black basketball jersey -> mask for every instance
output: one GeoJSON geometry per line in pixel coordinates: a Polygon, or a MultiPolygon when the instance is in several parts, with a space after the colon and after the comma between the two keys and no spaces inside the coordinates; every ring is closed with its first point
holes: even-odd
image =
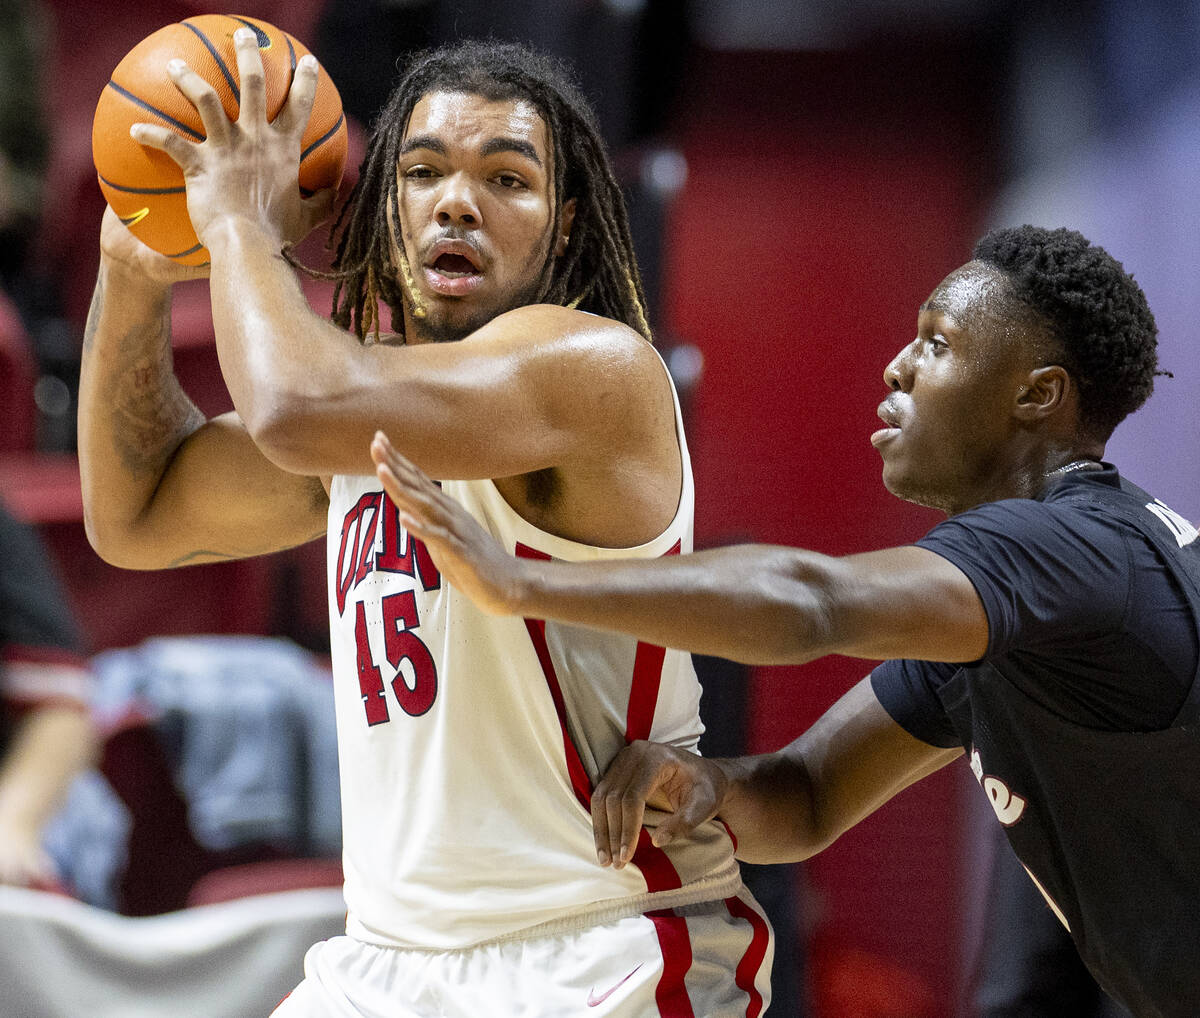
{"type": "MultiPolygon", "coordinates": [[[[1085,962],[1104,988],[1137,1016],[1200,1016],[1200,685],[1193,643],[1188,644],[1191,680],[1173,720],[1154,730],[1123,730],[1080,722],[1037,696],[1035,686],[1013,681],[1013,659],[1020,647],[963,667],[931,665],[941,675],[934,691],[1018,857],[1066,924],[1085,962]]],[[[1077,508],[1103,513],[1137,533],[1156,550],[1173,582],[1161,584],[1163,600],[1182,604],[1191,617],[1192,633],[1200,631],[1200,541],[1194,528],[1166,506],[1112,472],[1112,483],[1075,483],[1052,499],[1066,514],[1077,508]]],[[[882,703],[902,722],[903,710],[893,709],[897,688],[882,671],[873,683],[882,703]]],[[[1063,645],[1057,663],[1063,670],[1093,666],[1101,676],[1103,662],[1086,662],[1063,645]]],[[[1050,675],[1056,662],[1043,637],[1039,669],[1050,675]]],[[[1039,581],[1027,577],[1012,580],[1014,587],[1039,581]]],[[[1101,634],[1094,634],[1094,647],[1105,647],[1101,634]]],[[[1085,548],[1080,554],[1103,554],[1103,549],[1085,548]]],[[[1137,634],[1124,634],[1121,641],[1137,640],[1137,634]]]]}

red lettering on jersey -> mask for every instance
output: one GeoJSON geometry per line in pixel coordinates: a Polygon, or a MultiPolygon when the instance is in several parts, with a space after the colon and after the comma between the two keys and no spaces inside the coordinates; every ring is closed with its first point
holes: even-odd
{"type": "Polygon", "coordinates": [[[381,673],[378,667],[374,664],[370,649],[365,616],[364,604],[360,601],[356,606],[355,631],[357,651],[357,668],[360,688],[368,725],[373,726],[390,720],[381,673]]]}
{"type": "MultiPolygon", "coordinates": [[[[437,667],[431,652],[415,631],[420,624],[414,591],[408,590],[384,597],[380,604],[385,656],[395,671],[390,685],[397,702],[407,715],[418,717],[429,711],[435,701],[438,689],[437,667]],[[406,661],[410,667],[412,682],[410,686],[404,665],[406,661]]],[[[371,651],[364,602],[358,601],[355,608],[355,634],[358,678],[368,726],[389,722],[390,718],[382,676],[371,651]]]]}
{"type": "Polygon", "coordinates": [[[375,568],[382,571],[395,572],[419,578],[424,590],[429,591],[440,586],[440,575],[424,543],[405,532],[400,527],[397,508],[384,492],[381,513],[383,520],[383,536],[382,549],[375,557],[375,568]],[[403,556],[399,552],[401,533],[407,538],[403,556]]]}
{"type": "Polygon", "coordinates": [[[364,493],[344,518],[341,529],[341,541],[338,555],[336,597],[339,615],[344,612],[347,595],[352,587],[362,580],[369,571],[369,552],[374,543],[381,492],[364,493]]]}
{"type": "Polygon", "coordinates": [[[386,657],[396,672],[391,684],[393,692],[402,709],[411,716],[420,716],[428,711],[436,698],[438,684],[436,666],[428,648],[412,630],[420,625],[414,592],[409,590],[385,597],[381,603],[386,657]],[[411,664],[414,685],[408,685],[401,665],[406,661],[411,664]]]}

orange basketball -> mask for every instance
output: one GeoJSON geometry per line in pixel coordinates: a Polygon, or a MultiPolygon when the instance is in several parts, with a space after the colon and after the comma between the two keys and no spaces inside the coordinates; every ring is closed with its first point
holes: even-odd
{"type": "MultiPolygon", "coordinates": [[[[140,42],[119,62],[100,97],[93,121],[92,152],[101,190],[110,207],[141,242],[183,264],[200,265],[208,261],[208,252],[200,245],[189,219],[182,173],[177,164],[163,152],[138,144],[129,134],[130,125],[140,122],[164,124],[190,140],[200,141],[205,137],[199,111],[177,90],[165,67],[170,59],[179,58],[215,88],[231,121],[238,115],[240,94],[233,33],[243,25],[255,31],[264,66],[268,120],[273,120],[283,106],[298,60],[309,51],[289,34],[261,20],[234,15],[200,15],[163,27],[140,42]]],[[[339,92],[322,67],[311,117],[302,140],[299,186],[305,196],[340,183],[347,155],[347,132],[339,92]]]]}

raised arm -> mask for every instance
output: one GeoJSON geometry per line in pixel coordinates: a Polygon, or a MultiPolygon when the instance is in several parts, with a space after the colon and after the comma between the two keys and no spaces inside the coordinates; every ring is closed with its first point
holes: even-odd
{"type": "Polygon", "coordinates": [[[185,394],[174,375],[170,338],[171,284],[190,274],[137,242],[110,210],[105,210],[99,275],[85,334],[80,386],[79,451],[86,526],[92,544],[107,561],[129,568],[157,568],[260,554],[303,543],[324,531],[325,494],[319,479],[286,473],[259,453],[236,414],[207,420],[185,394]]]}
{"type": "Polygon", "coordinates": [[[795,548],[759,545],[734,546],[661,559],[575,563],[515,560],[380,435],[371,444],[378,475],[401,513],[402,524],[427,544],[444,577],[491,614],[519,614],[629,633],[649,643],[756,664],[803,663],[833,652],[875,660],[899,657],[941,661],[971,661],[983,655],[989,634],[986,615],[974,587],[960,570],[936,554],[917,547],[899,547],[839,559],[795,548]]]}
{"type": "Polygon", "coordinates": [[[752,863],[797,862],[818,852],[908,786],[959,757],[961,749],[941,749],[916,740],[892,720],[876,698],[867,677],[835,703],[807,732],[778,752],[713,761],[666,745],[638,741],[621,752],[595,790],[591,804],[598,861],[619,867],[629,860],[649,804],[652,841],[661,846],[717,814],[728,824],[737,841],[737,857],[752,863]]]}
{"type": "Polygon", "coordinates": [[[138,125],[137,139],[175,158],[184,173],[192,222],[210,254],[213,318],[223,373],[235,406],[258,446],[276,463],[290,471],[318,475],[370,473],[368,446],[375,429],[383,427],[426,472],[443,479],[508,478],[581,464],[580,478],[597,474],[599,462],[624,464],[595,485],[612,496],[612,484],[626,481],[631,492],[638,491],[645,459],[678,461],[678,450],[645,452],[655,435],[675,436],[665,373],[649,345],[630,329],[606,319],[558,306],[523,306],[494,317],[459,342],[363,343],[311,311],[281,250],[289,232],[302,232],[321,209],[300,197],[295,184],[302,135],[316,89],[317,69],[306,57],[299,62],[284,110],[269,124],[265,121],[262,64],[253,39],[235,35],[241,91],[238,123],[228,122],[211,87],[192,71],[175,65],[172,79],[204,119],[207,141],[195,144],[158,125],[138,125]]]}

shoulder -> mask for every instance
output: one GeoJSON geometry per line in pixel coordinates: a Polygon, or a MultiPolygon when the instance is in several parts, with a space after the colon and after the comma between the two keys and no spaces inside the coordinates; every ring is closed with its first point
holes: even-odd
{"type": "Polygon", "coordinates": [[[1123,540],[1129,526],[1098,504],[1072,498],[1047,501],[1032,499],[1007,499],[982,505],[949,518],[936,526],[918,543],[927,547],[943,544],[969,549],[1005,546],[1031,553],[1044,546],[1067,549],[1100,542],[1123,540]]]}
{"type": "Polygon", "coordinates": [[[624,324],[599,315],[557,305],[536,304],[516,308],[503,313],[472,335],[471,339],[483,336],[517,333],[526,341],[573,349],[583,355],[593,350],[596,354],[606,353],[610,356],[623,356],[639,360],[654,355],[652,346],[645,338],[624,324]]]}
{"type": "Polygon", "coordinates": [[[547,390],[560,392],[573,401],[589,393],[603,399],[606,406],[614,410],[642,403],[654,395],[669,402],[670,383],[665,364],[649,341],[624,324],[601,316],[556,305],[531,305],[507,311],[463,341],[492,343],[496,352],[508,352],[513,363],[544,383],[547,390]]]}
{"type": "Polygon", "coordinates": [[[963,570],[979,588],[981,581],[1000,590],[1029,585],[1086,587],[1113,592],[1128,584],[1132,527],[1096,506],[1063,499],[1051,502],[1026,499],[1011,499],[983,505],[943,521],[917,542],[920,547],[936,552],[963,570]],[[1047,584],[1047,576],[1054,576],[1054,582],[1047,584]]]}
{"type": "Polygon", "coordinates": [[[989,657],[1021,645],[1027,648],[1044,643],[1057,643],[1118,628],[1127,609],[1136,572],[1130,528],[1092,506],[1061,500],[1051,502],[1016,499],[987,504],[954,517],[933,528],[918,544],[946,558],[967,575],[979,595],[989,621],[989,657]]]}

